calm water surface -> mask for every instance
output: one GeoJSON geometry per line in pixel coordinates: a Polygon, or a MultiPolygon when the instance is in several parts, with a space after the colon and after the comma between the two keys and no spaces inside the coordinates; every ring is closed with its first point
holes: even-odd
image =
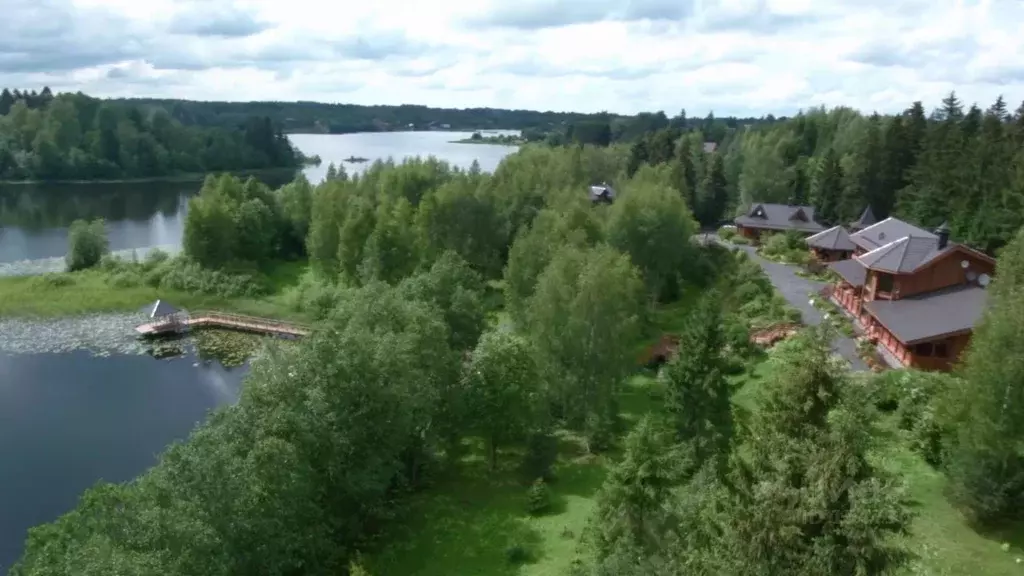
{"type": "Polygon", "coordinates": [[[162,361],[148,356],[115,356],[96,358],[85,352],[61,354],[0,355],[0,543],[0,574],[4,574],[21,552],[28,527],[53,520],[74,506],[82,492],[100,479],[119,483],[133,478],[155,463],[157,455],[172,441],[185,438],[212,408],[236,401],[246,368],[225,369],[215,362],[206,364],[191,356],[162,361]]]}
{"type": "MultiPolygon", "coordinates": [[[[62,270],[67,243],[67,228],[76,218],[105,218],[112,250],[127,255],[134,251],[143,257],[147,249],[158,248],[172,252],[180,248],[188,198],[198,192],[200,184],[196,182],[153,182],[149,183],[34,185],[0,185],[0,275],[35,274],[62,270]]],[[[505,156],[515,151],[515,147],[480,144],[457,144],[452,141],[468,137],[466,132],[391,132],[339,135],[294,134],[288,137],[304,154],[321,156],[323,165],[306,167],[303,171],[312,183],[323,179],[331,162],[341,165],[351,174],[363,171],[370,163],[346,163],[343,159],[354,156],[371,160],[393,158],[398,161],[406,157],[432,155],[460,167],[469,167],[475,159],[484,171],[493,171],[505,156]]],[[[261,175],[273,187],[289,181],[291,174],[261,175]]]]}

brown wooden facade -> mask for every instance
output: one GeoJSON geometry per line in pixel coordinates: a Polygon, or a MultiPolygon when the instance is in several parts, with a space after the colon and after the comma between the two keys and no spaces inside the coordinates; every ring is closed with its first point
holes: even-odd
{"type": "Polygon", "coordinates": [[[838,281],[832,292],[832,298],[860,322],[868,336],[876,340],[905,366],[928,370],[949,370],[969,343],[971,332],[967,331],[953,334],[939,335],[929,340],[909,343],[901,341],[862,305],[866,302],[878,299],[894,300],[928,293],[968,283],[967,270],[978,275],[982,274],[993,275],[995,266],[993,260],[985,255],[958,245],[955,249],[910,274],[894,274],[868,269],[864,286],[854,286],[844,280],[838,281]],[[969,263],[966,270],[961,263],[965,260],[969,263]]]}
{"type": "Polygon", "coordinates": [[[749,240],[754,243],[758,243],[760,240],[760,236],[762,232],[762,229],[749,227],[740,225],[737,225],[737,231],[739,235],[749,240]]]}
{"type": "Polygon", "coordinates": [[[851,258],[853,254],[851,251],[841,250],[833,250],[829,249],[812,247],[811,252],[816,259],[821,262],[835,262],[851,258]]]}

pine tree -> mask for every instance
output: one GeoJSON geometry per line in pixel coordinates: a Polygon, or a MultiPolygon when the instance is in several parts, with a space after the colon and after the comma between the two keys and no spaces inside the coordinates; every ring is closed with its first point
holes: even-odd
{"type": "Polygon", "coordinates": [[[701,301],[691,315],[680,337],[678,352],[672,360],[663,370],[661,376],[667,386],[666,409],[670,416],[676,440],[685,446],[685,451],[692,460],[689,469],[681,472],[688,475],[712,459],[720,469],[724,469],[733,435],[733,427],[730,386],[724,375],[722,352],[723,345],[721,300],[715,292],[709,292],[701,301]]]}

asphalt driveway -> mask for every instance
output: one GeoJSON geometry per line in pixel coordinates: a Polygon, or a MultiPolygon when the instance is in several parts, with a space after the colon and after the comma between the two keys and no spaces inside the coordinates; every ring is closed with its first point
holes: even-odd
{"type": "MultiPolygon", "coordinates": [[[[810,303],[811,294],[816,294],[826,285],[825,283],[798,276],[795,269],[791,266],[770,261],[758,255],[754,247],[728,244],[718,239],[720,244],[747,252],[751,259],[760,265],[771,282],[787,302],[801,312],[805,324],[816,326],[824,320],[823,313],[810,303]]],[[[849,362],[853,370],[866,372],[869,368],[857,353],[855,339],[839,334],[833,341],[833,350],[849,362]]]]}

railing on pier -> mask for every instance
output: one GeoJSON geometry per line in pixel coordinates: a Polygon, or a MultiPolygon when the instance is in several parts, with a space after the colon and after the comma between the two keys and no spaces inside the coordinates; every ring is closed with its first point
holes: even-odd
{"type": "Polygon", "coordinates": [[[213,327],[267,334],[297,337],[309,335],[311,329],[308,325],[238,314],[215,311],[196,311],[184,317],[177,315],[152,321],[139,326],[135,329],[140,335],[149,336],[181,332],[197,327],[213,327]]]}

